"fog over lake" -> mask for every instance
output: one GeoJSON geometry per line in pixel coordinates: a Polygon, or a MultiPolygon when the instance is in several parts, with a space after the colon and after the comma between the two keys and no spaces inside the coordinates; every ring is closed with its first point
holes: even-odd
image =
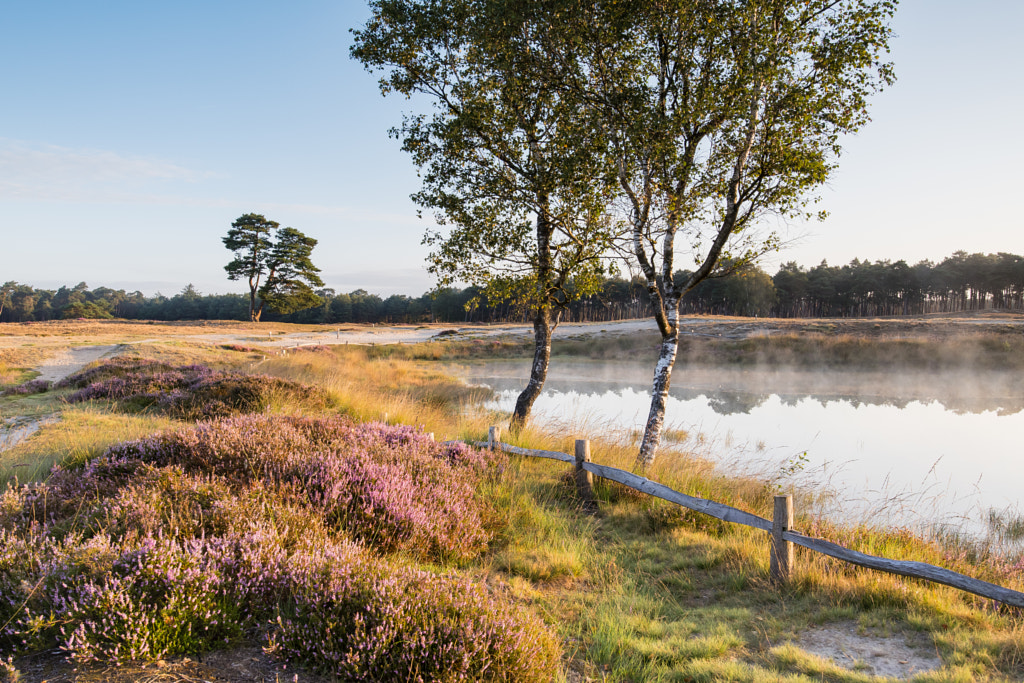
{"type": "MultiPolygon", "coordinates": [[[[988,509],[1018,508],[1024,496],[1020,485],[1024,478],[1021,438],[1024,433],[1024,380],[1016,373],[984,372],[835,372],[678,366],[673,376],[666,418],[669,439],[681,436],[683,446],[735,471],[751,471],[786,486],[786,482],[825,483],[837,495],[822,507],[823,513],[879,522],[916,525],[940,522],[974,528],[988,509]]],[[[649,408],[652,362],[553,360],[545,390],[535,405],[534,420],[570,430],[581,437],[600,432],[630,438],[642,429],[649,408]]],[[[483,361],[446,365],[448,371],[472,383],[490,386],[497,394],[487,407],[510,412],[529,372],[529,361],[483,361]]]]}

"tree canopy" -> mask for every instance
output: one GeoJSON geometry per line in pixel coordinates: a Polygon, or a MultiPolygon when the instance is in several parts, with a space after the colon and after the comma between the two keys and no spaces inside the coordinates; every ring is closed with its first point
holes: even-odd
{"type": "Polygon", "coordinates": [[[268,220],[260,214],[248,213],[238,218],[222,240],[225,246],[234,253],[235,258],[225,267],[229,280],[245,279],[249,287],[249,317],[252,322],[259,322],[264,306],[283,313],[289,313],[319,305],[321,301],[312,288],[324,285],[318,274],[320,270],[311,262],[311,254],[318,241],[291,227],[280,228],[277,222],[268,220]]]}
{"type": "Polygon", "coordinates": [[[644,278],[663,342],[652,390],[652,403],[637,463],[642,468],[653,462],[664,420],[664,407],[678,343],[678,318],[681,298],[724,264],[732,269],[777,246],[776,236],[759,232],[759,220],[770,215],[785,219],[808,216],[818,188],[836,166],[842,135],[855,131],[868,120],[867,97],[893,80],[892,66],[884,61],[891,32],[887,24],[896,6],[887,0],[714,0],[683,2],[678,0],[622,0],[606,3],[581,3],[571,15],[576,27],[561,38],[578,57],[569,85],[606,126],[632,233],[633,259],[644,278]],[[677,281],[677,247],[695,267],[677,281]]]}
{"type": "MultiPolygon", "coordinates": [[[[838,267],[825,262],[809,267],[792,262],[783,263],[772,277],[751,263],[731,270],[726,274],[704,280],[681,300],[680,314],[745,315],[784,317],[854,317],[914,315],[991,310],[1024,311],[1024,256],[1004,252],[989,254],[959,251],[940,261],[854,260],[838,267]]],[[[173,296],[151,295],[104,287],[88,288],[85,283],[52,291],[10,281],[0,287],[0,322],[42,321],[78,317],[113,317],[137,320],[248,320],[248,295],[235,294],[202,294],[189,285],[173,296]]],[[[323,287],[315,292],[323,304],[291,313],[264,312],[263,319],[297,323],[408,323],[431,322],[462,323],[526,323],[533,317],[527,306],[489,297],[476,286],[461,288],[441,288],[413,297],[398,294],[379,296],[360,289],[346,293],[323,287]]],[[[652,316],[644,279],[604,278],[597,292],[584,296],[575,296],[565,311],[564,320],[575,322],[615,321],[652,316]]],[[[684,271],[676,271],[677,282],[689,275],[684,271]]]]}
{"type": "Polygon", "coordinates": [[[601,128],[585,117],[573,99],[567,96],[556,73],[562,57],[543,53],[547,32],[559,29],[547,3],[524,0],[482,2],[478,0],[373,0],[371,20],[356,33],[352,55],[372,70],[382,70],[381,91],[429,96],[434,113],[408,116],[393,132],[422,170],[423,186],[412,198],[421,206],[433,211],[442,229],[427,232],[424,242],[432,247],[428,265],[441,287],[463,282],[478,286],[491,298],[527,303],[534,308],[535,356],[530,381],[518,400],[512,423],[517,426],[526,419],[546,376],[552,330],[571,298],[594,291],[608,263],[604,259],[614,229],[608,211],[614,178],[606,162],[601,128]]]}

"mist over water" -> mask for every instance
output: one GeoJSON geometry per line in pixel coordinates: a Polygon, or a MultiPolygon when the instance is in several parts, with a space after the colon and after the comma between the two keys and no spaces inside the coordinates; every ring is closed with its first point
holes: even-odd
{"type": "MultiPolygon", "coordinates": [[[[678,366],[673,376],[666,416],[667,439],[733,470],[753,473],[786,486],[787,482],[825,487],[834,495],[822,501],[821,514],[857,521],[922,526],[940,523],[975,532],[989,509],[1021,508],[1024,464],[1020,435],[1024,434],[1024,379],[1015,373],[985,372],[822,372],[803,369],[777,370],[762,367],[745,370],[678,366]]],[[[649,409],[652,363],[622,361],[557,361],[552,363],[546,389],[535,405],[534,419],[584,436],[600,433],[634,439],[642,429],[649,409]]],[[[488,385],[497,392],[489,408],[510,411],[529,374],[529,361],[486,361],[448,365],[449,371],[471,383],[488,385]]]]}

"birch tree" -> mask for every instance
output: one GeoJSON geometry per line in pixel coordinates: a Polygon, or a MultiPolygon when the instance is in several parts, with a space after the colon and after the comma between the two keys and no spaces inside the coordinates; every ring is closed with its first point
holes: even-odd
{"type": "Polygon", "coordinates": [[[529,382],[518,398],[511,421],[514,429],[525,423],[547,377],[553,332],[572,296],[586,296],[598,289],[613,228],[607,212],[615,176],[607,161],[601,131],[561,86],[564,79],[556,70],[572,61],[543,52],[545,45],[565,45],[547,35],[565,25],[560,6],[568,3],[521,0],[374,0],[370,4],[373,14],[366,26],[356,32],[352,55],[372,71],[382,71],[381,92],[428,97],[433,113],[408,116],[393,132],[421,170],[422,188],[412,197],[421,206],[434,212],[440,228],[428,232],[424,240],[432,249],[428,265],[441,287],[461,282],[481,286],[489,297],[515,300],[533,307],[534,353],[529,382]]]}
{"type": "Polygon", "coordinates": [[[632,256],[644,278],[662,341],[652,384],[652,400],[636,464],[640,470],[654,463],[664,423],[666,402],[679,343],[679,305],[683,296],[724,264],[743,265],[777,246],[777,236],[763,230],[764,218],[825,217],[811,211],[818,190],[837,164],[841,136],[856,131],[868,121],[868,96],[893,81],[892,67],[885,60],[895,2],[874,0],[610,0],[602,3],[579,3],[575,29],[564,36],[566,55],[581,54],[569,85],[606,125],[632,238],[632,256]],[[677,268],[693,268],[677,280],[677,268]]]}

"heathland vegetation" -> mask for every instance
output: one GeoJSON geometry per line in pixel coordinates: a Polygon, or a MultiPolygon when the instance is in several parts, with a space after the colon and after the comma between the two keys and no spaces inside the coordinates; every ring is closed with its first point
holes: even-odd
{"type": "MultiPolygon", "coordinates": [[[[25,656],[58,648],[85,673],[120,661],[125,681],[143,677],[137,662],[259,643],[274,657],[350,680],[643,681],[866,682],[872,660],[845,669],[802,648],[804,631],[827,628],[914,646],[940,668],[917,675],[916,681],[1018,680],[1024,672],[1024,625],[1018,612],[950,589],[856,569],[815,555],[801,556],[794,582],[779,590],[768,581],[767,538],[600,482],[598,514],[584,512],[562,465],[487,453],[449,440],[482,439],[488,424],[503,419],[472,408],[483,394],[400,356],[455,358],[501,350],[489,343],[447,341],[409,347],[311,347],[282,355],[250,346],[211,347],[171,341],[128,346],[120,357],[88,367],[58,386],[44,386],[23,371],[0,400],[2,414],[60,415],[30,439],[0,455],[0,473],[9,485],[0,500],[0,649],[29,680],[53,657],[25,656]]],[[[1012,524],[1003,523],[989,539],[922,539],[905,530],[836,525],[804,517],[798,528],[864,551],[938,564],[1014,588],[1024,587],[1024,562],[1011,551],[1012,524]]],[[[766,473],[763,478],[726,477],[694,454],[666,451],[648,474],[674,488],[766,515],[786,473],[766,473]]],[[[573,435],[528,428],[515,439],[521,445],[571,452],[573,435]]],[[[636,446],[593,441],[595,461],[628,468],[636,446]]],[[[564,351],[580,353],[586,345],[569,340],[564,351]]]]}

